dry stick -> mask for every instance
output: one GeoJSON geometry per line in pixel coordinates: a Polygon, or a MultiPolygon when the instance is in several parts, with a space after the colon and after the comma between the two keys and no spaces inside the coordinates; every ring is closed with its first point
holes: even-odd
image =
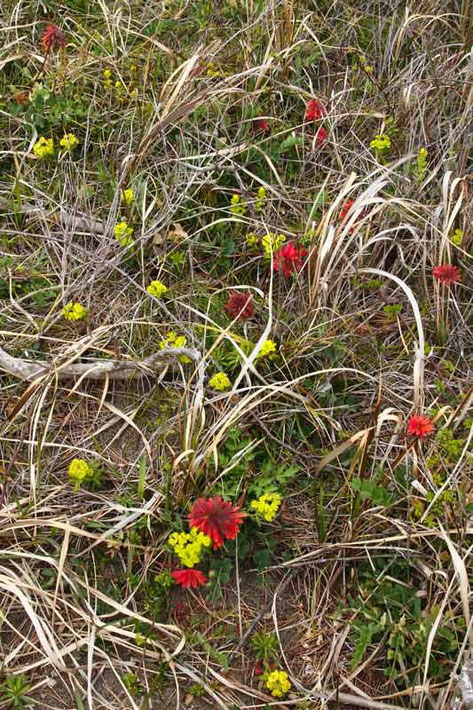
{"type": "Polygon", "coordinates": [[[67,210],[61,207],[56,214],[48,213],[45,209],[26,203],[19,205],[12,206],[5,200],[0,197],[0,210],[32,215],[58,222],[63,226],[69,228],[73,231],[88,231],[92,233],[101,234],[105,233],[105,227],[103,222],[87,215],[81,215],[67,210]]]}
{"type": "Polygon", "coordinates": [[[69,378],[82,377],[95,380],[99,380],[108,377],[112,379],[125,379],[135,376],[143,376],[149,374],[158,367],[162,369],[161,363],[184,355],[194,361],[200,369],[201,378],[203,376],[202,359],[200,352],[194,348],[166,348],[149,356],[140,362],[110,360],[66,365],[51,366],[45,363],[38,364],[19,358],[13,357],[0,347],[0,369],[23,380],[34,381],[51,373],[61,378],[69,378]]]}

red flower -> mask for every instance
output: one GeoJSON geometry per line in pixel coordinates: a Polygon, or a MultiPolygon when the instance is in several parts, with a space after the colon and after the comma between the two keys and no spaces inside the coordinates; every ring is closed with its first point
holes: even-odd
{"type": "Polygon", "coordinates": [[[185,589],[190,588],[197,588],[206,584],[208,580],[200,570],[194,569],[182,569],[171,572],[171,575],[176,583],[180,585],[185,589]]]}
{"type": "Polygon", "coordinates": [[[269,135],[271,131],[270,124],[266,119],[262,118],[258,118],[253,120],[252,125],[252,129],[254,133],[261,133],[265,135],[269,135]]]}
{"type": "Polygon", "coordinates": [[[229,298],[224,308],[227,314],[228,315],[233,318],[238,318],[242,320],[253,317],[254,313],[252,298],[252,294],[249,292],[235,291],[231,291],[229,298]]]}
{"type": "Polygon", "coordinates": [[[286,278],[290,276],[292,271],[298,272],[302,266],[302,261],[308,253],[304,248],[295,246],[293,243],[289,242],[281,248],[276,254],[273,261],[273,267],[275,271],[282,270],[286,278]]]}
{"type": "Polygon", "coordinates": [[[326,110],[323,104],[317,99],[312,99],[307,102],[306,109],[304,119],[306,121],[313,121],[317,120],[321,118],[326,114],[326,110]]]}
{"type": "Polygon", "coordinates": [[[56,50],[62,48],[66,46],[66,40],[63,33],[61,29],[54,25],[48,24],[45,29],[42,36],[42,43],[45,51],[48,53],[52,50],[56,50]]]}
{"type": "Polygon", "coordinates": [[[213,548],[218,550],[223,544],[223,539],[235,539],[239,531],[239,528],[247,514],[243,512],[242,513],[239,506],[234,506],[229,502],[223,500],[220,496],[216,496],[208,499],[202,498],[198,499],[194,504],[189,515],[189,522],[191,527],[197,528],[210,537],[213,543],[213,548]]]}
{"type": "Polygon", "coordinates": [[[441,283],[449,286],[457,282],[461,282],[461,272],[459,268],[453,265],[449,264],[445,264],[437,266],[433,269],[433,276],[441,283]]]}
{"type": "Polygon", "coordinates": [[[426,438],[427,435],[433,432],[434,428],[434,425],[430,418],[424,415],[414,415],[409,418],[407,429],[407,434],[410,436],[415,436],[422,439],[426,438]]]}
{"type": "Polygon", "coordinates": [[[352,206],[355,204],[355,201],[351,199],[347,199],[349,200],[346,200],[341,209],[340,214],[340,220],[343,221],[347,215],[352,206]]]}
{"type": "Polygon", "coordinates": [[[320,146],[324,143],[328,136],[328,134],[326,130],[323,126],[320,126],[316,134],[316,142],[318,146],[320,146]]]}
{"type": "Polygon", "coordinates": [[[269,661],[263,662],[259,660],[257,660],[254,666],[254,675],[259,676],[266,672],[266,666],[271,671],[275,669],[276,665],[274,661],[269,661]]]}

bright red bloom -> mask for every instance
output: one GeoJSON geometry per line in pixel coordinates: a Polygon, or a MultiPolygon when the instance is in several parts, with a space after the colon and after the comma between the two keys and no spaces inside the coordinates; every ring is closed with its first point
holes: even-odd
{"type": "Polygon", "coordinates": [[[200,570],[194,569],[182,569],[171,572],[171,575],[176,583],[180,585],[185,589],[190,588],[197,588],[206,584],[208,580],[200,570]]]}
{"type": "Polygon", "coordinates": [[[291,242],[287,242],[276,254],[273,261],[273,267],[275,271],[281,270],[287,279],[293,271],[295,272],[299,271],[302,266],[302,261],[308,253],[306,249],[296,246],[291,242]]]}
{"type": "Polygon", "coordinates": [[[253,120],[252,125],[252,129],[254,133],[261,133],[266,135],[270,135],[271,130],[269,122],[263,118],[258,118],[253,120]]]}
{"type": "Polygon", "coordinates": [[[453,265],[449,264],[445,264],[437,266],[433,269],[433,276],[441,283],[449,286],[457,282],[461,282],[461,272],[459,268],[453,265]]]}
{"type": "Polygon", "coordinates": [[[239,506],[234,506],[229,502],[223,500],[219,495],[209,499],[203,498],[198,499],[194,504],[189,515],[189,522],[191,527],[197,528],[212,539],[214,550],[222,547],[224,538],[234,540],[239,532],[239,528],[247,514],[241,511],[239,506]]]}
{"type": "Polygon", "coordinates": [[[306,109],[304,119],[306,121],[313,121],[317,120],[321,118],[326,114],[326,110],[323,104],[317,99],[312,99],[307,102],[306,109]]]}
{"type": "Polygon", "coordinates": [[[236,291],[231,291],[229,298],[224,308],[227,314],[228,315],[233,318],[238,318],[242,320],[253,317],[254,313],[252,295],[250,292],[236,291]]]}
{"type": "Polygon", "coordinates": [[[422,439],[426,438],[426,436],[434,431],[434,424],[430,418],[424,415],[414,415],[409,418],[407,429],[407,434],[410,436],[415,436],[422,439]]]}
{"type": "Polygon", "coordinates": [[[326,130],[323,126],[320,126],[316,134],[316,142],[318,146],[320,146],[324,143],[328,136],[328,134],[326,130]]]}
{"type": "Polygon", "coordinates": [[[347,199],[349,200],[346,200],[341,209],[340,214],[340,220],[343,221],[347,215],[352,206],[355,204],[355,201],[351,199],[347,199]]]}
{"type": "Polygon", "coordinates": [[[66,46],[66,40],[64,35],[61,29],[54,25],[48,24],[45,29],[42,36],[42,43],[45,51],[48,53],[52,50],[56,50],[62,48],[66,46]]]}

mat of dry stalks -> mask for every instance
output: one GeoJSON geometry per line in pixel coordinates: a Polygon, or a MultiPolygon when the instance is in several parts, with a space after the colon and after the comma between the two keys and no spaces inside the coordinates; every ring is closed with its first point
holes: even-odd
{"type": "Polygon", "coordinates": [[[471,595],[473,530],[472,184],[473,8],[468,1],[318,0],[146,0],[2,0],[0,15],[0,708],[102,709],[279,707],[456,710],[473,708],[471,595]]]}

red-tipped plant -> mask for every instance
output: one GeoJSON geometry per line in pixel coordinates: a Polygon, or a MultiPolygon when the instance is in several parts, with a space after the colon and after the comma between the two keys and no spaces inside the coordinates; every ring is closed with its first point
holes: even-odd
{"type": "Polygon", "coordinates": [[[194,569],[182,569],[171,572],[171,575],[176,583],[185,589],[192,588],[197,588],[206,584],[208,580],[200,570],[194,569]]]}
{"type": "Polygon", "coordinates": [[[314,121],[322,118],[326,114],[326,110],[322,102],[317,99],[312,99],[307,102],[304,118],[305,122],[314,121]]]}
{"type": "Polygon", "coordinates": [[[190,526],[198,529],[212,539],[214,549],[221,548],[225,539],[235,539],[244,520],[247,514],[241,511],[239,506],[234,506],[229,502],[223,500],[219,495],[212,498],[200,498],[194,504],[189,515],[189,522],[190,526]]]}
{"type": "Polygon", "coordinates": [[[442,285],[450,286],[456,283],[461,281],[461,272],[459,268],[451,264],[445,264],[436,266],[433,270],[433,274],[434,278],[438,280],[442,285]]]}
{"type": "Polygon", "coordinates": [[[236,291],[232,291],[227,302],[224,307],[227,315],[234,319],[236,318],[243,320],[253,317],[254,313],[252,295],[250,292],[236,291]]]}
{"type": "Polygon", "coordinates": [[[302,247],[297,246],[290,242],[289,242],[280,249],[276,254],[273,261],[273,267],[275,271],[282,271],[285,277],[288,278],[293,272],[297,272],[302,268],[303,260],[307,255],[307,250],[302,247]]]}
{"type": "Polygon", "coordinates": [[[66,40],[64,35],[61,29],[54,25],[48,24],[45,29],[42,36],[42,42],[45,52],[49,54],[51,50],[55,51],[66,46],[66,40]]]}
{"type": "Polygon", "coordinates": [[[425,439],[428,435],[434,431],[434,424],[428,416],[424,415],[414,415],[409,418],[407,429],[407,435],[415,437],[419,439],[425,439]]]}

